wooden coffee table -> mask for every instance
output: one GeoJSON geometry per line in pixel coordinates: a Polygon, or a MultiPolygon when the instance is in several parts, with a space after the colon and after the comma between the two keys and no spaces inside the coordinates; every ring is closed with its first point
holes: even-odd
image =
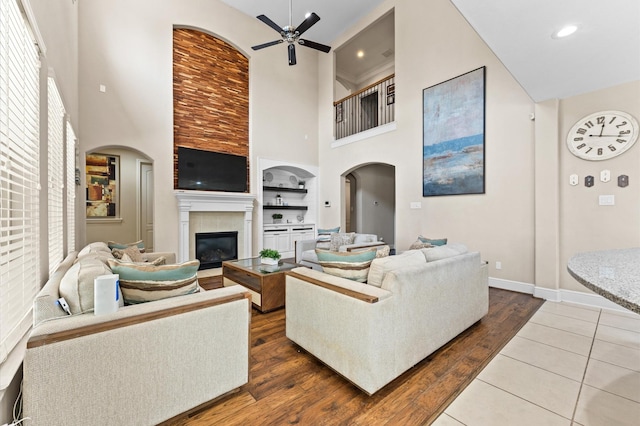
{"type": "Polygon", "coordinates": [[[229,261],[224,261],[222,265],[223,286],[237,285],[241,285],[249,290],[252,295],[252,302],[255,308],[264,313],[284,307],[285,303],[285,272],[302,265],[280,261],[279,265],[269,265],[261,264],[260,257],[244,259],[229,261]]]}

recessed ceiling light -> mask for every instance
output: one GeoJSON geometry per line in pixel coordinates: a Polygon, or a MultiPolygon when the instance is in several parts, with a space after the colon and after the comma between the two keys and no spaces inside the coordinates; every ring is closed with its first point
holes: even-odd
{"type": "Polygon", "coordinates": [[[361,50],[360,49],[357,53],[357,57],[360,58],[362,58],[364,56],[364,52],[361,50]]]}
{"type": "Polygon", "coordinates": [[[557,31],[552,34],[552,38],[556,39],[566,37],[570,35],[575,33],[577,31],[578,27],[577,25],[568,25],[564,27],[557,31]]]}

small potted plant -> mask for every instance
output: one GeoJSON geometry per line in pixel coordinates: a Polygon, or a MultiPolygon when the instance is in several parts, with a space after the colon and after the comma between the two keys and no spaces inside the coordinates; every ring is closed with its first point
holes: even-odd
{"type": "Polygon", "coordinates": [[[273,223],[281,223],[283,216],[281,213],[274,213],[273,215],[272,213],[273,223]]]}
{"type": "Polygon", "coordinates": [[[279,252],[277,250],[273,249],[262,249],[259,254],[261,258],[261,263],[264,264],[273,265],[277,265],[279,260],[281,256],[279,252]]]}

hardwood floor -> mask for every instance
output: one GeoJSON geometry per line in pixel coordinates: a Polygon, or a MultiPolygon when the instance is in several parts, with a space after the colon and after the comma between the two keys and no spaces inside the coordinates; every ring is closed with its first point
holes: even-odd
{"type": "Polygon", "coordinates": [[[189,417],[173,421],[171,425],[285,425],[289,424],[312,425],[423,425],[430,424],[533,315],[544,302],[529,295],[491,288],[490,293],[490,305],[488,315],[436,352],[370,397],[285,337],[285,309],[262,315],[253,309],[251,332],[250,381],[240,391],[218,401],[213,405],[189,417]]]}

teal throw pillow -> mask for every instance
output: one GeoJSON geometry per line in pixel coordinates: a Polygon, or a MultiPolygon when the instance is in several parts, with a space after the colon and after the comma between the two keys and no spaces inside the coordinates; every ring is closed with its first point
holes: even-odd
{"type": "Polygon", "coordinates": [[[336,233],[340,231],[340,226],[337,227],[328,229],[318,229],[318,234],[321,235],[329,235],[332,233],[336,233]]]}
{"type": "Polygon", "coordinates": [[[318,260],[325,273],[359,282],[366,282],[371,262],[376,256],[377,251],[375,247],[369,250],[354,252],[339,252],[316,249],[318,260]]]}
{"type": "Polygon", "coordinates": [[[442,246],[447,244],[447,238],[433,239],[427,238],[419,235],[418,239],[423,243],[432,244],[430,245],[437,246],[442,246]]]}
{"type": "Polygon", "coordinates": [[[140,252],[140,253],[144,253],[145,249],[143,240],[140,240],[135,242],[129,243],[120,243],[112,241],[107,242],[108,248],[112,250],[114,249],[123,250],[129,247],[133,246],[137,246],[140,252]]]}
{"type": "Polygon", "coordinates": [[[136,304],[189,294],[198,292],[197,271],[201,263],[197,260],[188,261],[181,264],[161,265],[130,263],[125,263],[114,260],[108,260],[112,273],[119,275],[120,288],[126,304],[136,304]]]}

